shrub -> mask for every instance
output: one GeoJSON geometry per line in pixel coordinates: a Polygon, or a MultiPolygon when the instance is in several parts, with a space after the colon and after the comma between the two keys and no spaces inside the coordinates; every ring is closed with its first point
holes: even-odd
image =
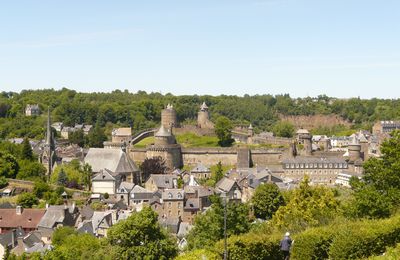
{"type": "Polygon", "coordinates": [[[222,258],[216,253],[212,251],[204,249],[197,249],[195,250],[194,250],[178,256],[175,260],[196,260],[200,259],[213,260],[217,260],[222,258]]]}
{"type": "MultiPolygon", "coordinates": [[[[228,253],[229,259],[241,259],[239,260],[248,259],[260,259],[279,260],[283,259],[283,255],[280,249],[280,241],[282,238],[281,234],[270,235],[250,233],[245,234],[237,236],[233,236],[228,239],[228,253]]],[[[224,241],[222,240],[216,244],[215,248],[219,255],[223,257],[224,249],[224,241]]]]}
{"type": "Polygon", "coordinates": [[[3,188],[7,186],[8,185],[8,181],[5,177],[1,176],[0,179],[0,188],[3,188]]]}
{"type": "Polygon", "coordinates": [[[322,259],[327,259],[330,245],[332,241],[335,229],[331,227],[321,227],[319,228],[312,228],[305,231],[297,235],[294,240],[292,250],[292,255],[293,259],[307,260],[322,259]]]}

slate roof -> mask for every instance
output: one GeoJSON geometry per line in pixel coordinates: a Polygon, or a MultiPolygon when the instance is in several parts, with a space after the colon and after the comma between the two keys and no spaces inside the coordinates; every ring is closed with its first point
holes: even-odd
{"type": "Polygon", "coordinates": [[[34,246],[34,245],[38,243],[42,243],[41,237],[41,233],[38,231],[32,231],[34,232],[30,232],[27,236],[24,237],[23,241],[26,246],[26,247],[30,248],[34,246]]]}
{"type": "Polygon", "coordinates": [[[162,199],[165,200],[183,200],[184,198],[184,190],[182,189],[165,189],[162,193],[162,199]]]}
{"type": "Polygon", "coordinates": [[[119,149],[94,148],[90,148],[84,160],[86,164],[87,162],[92,168],[92,172],[98,172],[102,169],[108,169],[113,172],[118,173],[123,173],[138,172],[139,170],[138,168],[126,153],[119,149]]]}
{"type": "Polygon", "coordinates": [[[111,226],[112,224],[112,213],[110,212],[95,211],[92,218],[92,226],[94,231],[98,231],[97,230],[99,226],[102,222],[105,222],[107,226],[111,226]]]}
{"type": "Polygon", "coordinates": [[[197,210],[201,207],[200,206],[199,198],[189,198],[188,200],[187,198],[184,208],[190,210],[197,210]]]}
{"type": "Polygon", "coordinates": [[[179,226],[179,230],[177,234],[180,237],[185,237],[193,227],[194,226],[187,222],[181,222],[179,226]]]}
{"type": "Polygon", "coordinates": [[[18,227],[27,228],[32,228],[32,229],[36,228],[41,220],[44,216],[46,211],[42,209],[22,209],[22,211],[21,215],[16,214],[16,209],[0,209],[0,228],[14,228],[18,227]]]}
{"type": "Polygon", "coordinates": [[[197,172],[195,173],[199,172],[201,173],[206,172],[210,172],[210,168],[206,167],[204,164],[200,163],[199,163],[190,171],[193,172],[197,172]]]}
{"type": "Polygon", "coordinates": [[[113,129],[111,134],[114,136],[128,136],[132,135],[132,129],[129,127],[122,127],[120,128],[115,128],[113,129]]]}
{"type": "Polygon", "coordinates": [[[216,184],[216,188],[220,190],[221,191],[227,192],[230,191],[235,184],[236,183],[235,181],[225,177],[224,177],[216,184]]]}
{"type": "Polygon", "coordinates": [[[94,211],[90,206],[84,206],[80,211],[80,215],[86,220],[88,220],[92,218],[94,211]]]}
{"type": "Polygon", "coordinates": [[[131,194],[131,199],[138,200],[151,200],[153,197],[154,193],[138,185],[137,185],[132,189],[131,194]]]}
{"type": "Polygon", "coordinates": [[[115,173],[107,169],[102,169],[93,177],[92,181],[115,181],[115,176],[114,178],[115,173]]]}
{"type": "Polygon", "coordinates": [[[132,191],[135,186],[135,184],[133,183],[125,182],[121,182],[121,183],[117,190],[117,193],[128,193],[132,191]]]}
{"type": "Polygon", "coordinates": [[[50,206],[47,210],[45,214],[41,220],[38,225],[39,227],[50,228],[50,229],[56,226],[57,223],[63,223],[63,222],[65,218],[65,211],[63,208],[52,206],[50,206]]]}
{"type": "Polygon", "coordinates": [[[302,156],[298,156],[294,158],[287,158],[283,160],[283,162],[284,164],[289,163],[346,163],[346,162],[343,158],[339,157],[312,157],[302,156]]]}
{"type": "Polygon", "coordinates": [[[160,219],[159,221],[162,226],[165,227],[171,232],[175,234],[178,232],[181,221],[179,218],[175,218],[169,217],[170,218],[160,219]]]}
{"type": "Polygon", "coordinates": [[[174,182],[177,182],[177,177],[174,175],[156,174],[151,174],[150,177],[151,178],[153,179],[155,185],[160,189],[174,188],[174,182]]]}

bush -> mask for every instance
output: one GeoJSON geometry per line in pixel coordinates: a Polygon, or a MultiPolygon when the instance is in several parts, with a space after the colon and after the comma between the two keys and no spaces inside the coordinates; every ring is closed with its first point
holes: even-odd
{"type": "Polygon", "coordinates": [[[3,188],[7,186],[8,185],[8,181],[5,177],[1,176],[0,179],[0,188],[3,188]]]}
{"type": "Polygon", "coordinates": [[[352,259],[363,258],[383,253],[387,246],[393,246],[400,242],[400,216],[396,216],[392,218],[378,221],[371,221],[373,220],[357,222],[347,226],[342,226],[337,232],[329,250],[329,257],[332,259],[352,259]]]}
{"type": "Polygon", "coordinates": [[[195,250],[194,250],[178,256],[175,260],[196,260],[200,259],[213,260],[217,260],[222,258],[216,253],[212,251],[204,249],[197,249],[195,250]]]}
{"type": "Polygon", "coordinates": [[[309,229],[297,235],[293,244],[292,255],[294,259],[356,259],[368,257],[372,255],[382,254],[388,246],[393,246],[400,242],[400,216],[395,216],[390,219],[380,220],[367,220],[345,223],[317,228],[309,229]]]}
{"type": "Polygon", "coordinates": [[[307,260],[328,259],[328,254],[330,245],[332,241],[335,229],[331,227],[322,227],[318,228],[312,228],[305,231],[301,233],[295,237],[295,241],[292,248],[292,255],[293,259],[307,260]]]}
{"type": "MultiPolygon", "coordinates": [[[[228,253],[229,259],[250,259],[260,259],[279,260],[283,259],[283,255],[280,249],[280,241],[282,238],[281,234],[270,235],[262,234],[248,233],[246,234],[237,236],[233,236],[228,239],[228,253]]],[[[215,248],[219,255],[223,257],[224,249],[224,241],[222,240],[216,244],[215,248]]]]}

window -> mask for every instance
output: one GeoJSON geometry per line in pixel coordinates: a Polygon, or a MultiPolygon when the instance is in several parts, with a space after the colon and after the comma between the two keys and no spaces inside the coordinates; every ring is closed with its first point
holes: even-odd
{"type": "Polygon", "coordinates": [[[172,193],[168,193],[168,198],[171,199],[172,199],[172,193]]]}
{"type": "Polygon", "coordinates": [[[178,211],[178,216],[182,215],[181,214],[181,211],[178,211]]]}
{"type": "Polygon", "coordinates": [[[171,208],[172,203],[170,201],[168,204],[169,209],[170,208],[171,208]]]}
{"type": "Polygon", "coordinates": [[[179,192],[177,196],[179,200],[180,199],[182,198],[182,194],[180,193],[179,192]]]}
{"type": "Polygon", "coordinates": [[[182,208],[181,207],[181,203],[179,201],[178,203],[178,209],[182,208]]]}

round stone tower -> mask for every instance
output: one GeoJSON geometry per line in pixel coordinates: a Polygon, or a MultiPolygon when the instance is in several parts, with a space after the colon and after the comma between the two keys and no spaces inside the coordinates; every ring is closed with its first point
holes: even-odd
{"type": "Polygon", "coordinates": [[[166,162],[166,166],[171,170],[182,167],[182,159],[181,148],[179,144],[177,144],[175,138],[171,132],[162,124],[160,128],[155,134],[155,141],[154,145],[148,145],[146,152],[146,158],[161,157],[166,162]]]}
{"type": "Polygon", "coordinates": [[[173,107],[172,105],[168,104],[166,108],[161,111],[161,124],[167,129],[169,129],[173,127],[177,127],[178,125],[176,112],[173,107]]]}
{"type": "Polygon", "coordinates": [[[213,128],[213,124],[212,123],[209,119],[209,115],[208,106],[207,106],[204,101],[203,103],[200,107],[200,111],[198,113],[197,122],[197,126],[200,128],[209,128],[207,129],[213,128]]]}
{"type": "Polygon", "coordinates": [[[307,129],[299,129],[296,133],[298,143],[303,145],[303,153],[306,155],[311,155],[312,153],[312,136],[307,129]]]}
{"type": "Polygon", "coordinates": [[[361,160],[361,146],[358,141],[356,137],[354,136],[351,144],[348,145],[349,163],[354,163],[361,160]]]}

